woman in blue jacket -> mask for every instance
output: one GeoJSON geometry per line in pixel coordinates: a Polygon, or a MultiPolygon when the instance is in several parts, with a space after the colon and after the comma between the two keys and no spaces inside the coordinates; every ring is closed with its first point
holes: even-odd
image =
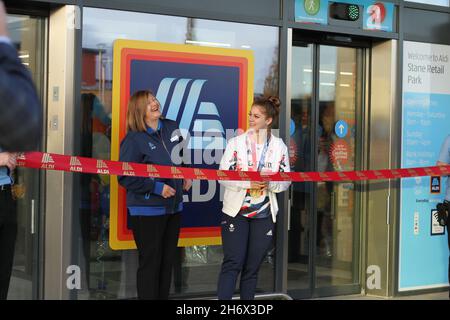
{"type": "MultiPolygon", "coordinates": [[[[180,214],[183,209],[183,189],[188,191],[192,184],[192,180],[168,179],[160,179],[145,177],[139,177],[119,176],[119,182],[128,192],[126,197],[129,220],[137,247],[139,255],[139,264],[137,272],[137,291],[139,299],[168,299],[171,281],[171,274],[176,252],[180,226],[180,214]]],[[[159,102],[150,91],[142,90],[133,94],[129,101],[127,115],[127,134],[121,143],[120,150],[120,161],[160,165],[174,165],[171,158],[172,150],[182,139],[177,123],[171,120],[162,118],[159,102]]]]}

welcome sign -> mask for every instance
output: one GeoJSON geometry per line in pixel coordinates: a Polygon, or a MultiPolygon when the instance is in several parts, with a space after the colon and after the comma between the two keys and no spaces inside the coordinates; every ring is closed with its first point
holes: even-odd
{"type": "MultiPolygon", "coordinates": [[[[450,46],[404,41],[403,68],[402,142],[401,168],[408,168],[421,166],[436,165],[442,145],[445,140],[450,133],[449,123],[450,117],[450,46]]],[[[431,176],[402,179],[401,184],[399,275],[398,291],[404,291],[448,286],[448,252],[447,235],[443,232],[436,232],[435,221],[433,216],[437,203],[443,202],[448,178],[431,176]]]]}

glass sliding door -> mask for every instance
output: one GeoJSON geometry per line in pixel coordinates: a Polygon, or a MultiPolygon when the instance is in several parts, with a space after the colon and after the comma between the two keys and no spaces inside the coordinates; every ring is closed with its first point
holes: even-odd
{"type": "MultiPolygon", "coordinates": [[[[361,139],[361,118],[363,78],[363,49],[307,43],[298,43],[292,47],[291,132],[290,150],[292,150],[291,161],[295,171],[346,171],[361,168],[357,156],[361,139]]],[[[358,194],[354,183],[316,182],[318,183],[294,183],[292,189],[289,228],[288,289],[295,298],[325,295],[338,292],[340,287],[350,285],[359,286],[359,225],[358,194]]]]}
{"type": "MultiPolygon", "coordinates": [[[[291,126],[295,129],[291,132],[290,149],[294,153],[291,156],[291,171],[313,171],[311,152],[311,122],[313,87],[313,61],[314,51],[313,45],[307,43],[307,45],[293,47],[292,58],[293,65],[292,74],[291,126]]],[[[288,289],[309,289],[311,279],[310,260],[310,222],[310,206],[312,199],[312,183],[293,183],[291,190],[291,207],[289,223],[289,241],[288,260],[289,264],[288,273],[288,289]]]]}
{"type": "MultiPolygon", "coordinates": [[[[361,64],[361,49],[327,46],[320,46],[319,81],[319,100],[317,140],[317,171],[349,171],[357,169],[356,156],[357,108],[361,107],[359,99],[361,64]]],[[[357,215],[359,215],[355,205],[355,184],[350,182],[337,183],[333,182],[318,182],[316,190],[317,200],[316,210],[317,220],[315,249],[316,261],[315,283],[316,287],[324,287],[353,284],[357,278],[358,272],[354,267],[354,260],[359,258],[353,254],[359,233],[355,227],[355,221],[359,221],[357,215]]]]}
{"type": "MultiPolygon", "coordinates": [[[[8,299],[37,299],[39,286],[39,269],[40,207],[40,171],[35,169],[17,168],[13,174],[14,179],[13,194],[17,202],[17,236],[13,268],[8,295],[8,299]]],[[[7,15],[7,22],[9,34],[13,44],[16,48],[22,62],[30,71],[34,82],[41,98],[43,95],[45,72],[44,68],[45,18],[22,15],[7,15]]]]}

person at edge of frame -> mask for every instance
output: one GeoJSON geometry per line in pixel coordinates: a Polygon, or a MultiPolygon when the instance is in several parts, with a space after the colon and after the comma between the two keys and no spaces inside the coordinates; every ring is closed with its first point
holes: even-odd
{"type": "MultiPolygon", "coordinates": [[[[441,147],[437,163],[435,164],[438,166],[445,166],[450,165],[450,135],[448,135],[444,141],[441,147]]],[[[448,213],[450,205],[450,176],[447,177],[447,181],[445,197],[443,205],[446,207],[447,214],[446,221],[447,232],[448,242],[448,247],[450,251],[450,241],[449,224],[448,213]]],[[[450,285],[450,255],[449,253],[448,272],[448,280],[450,285]]],[[[449,299],[450,297],[450,286],[449,287],[449,299]]]]}

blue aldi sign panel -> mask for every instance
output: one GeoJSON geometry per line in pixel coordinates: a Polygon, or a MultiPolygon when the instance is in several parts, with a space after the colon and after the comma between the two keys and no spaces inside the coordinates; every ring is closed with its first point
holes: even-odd
{"type": "MultiPolygon", "coordinates": [[[[188,137],[185,150],[190,154],[191,167],[217,169],[219,162],[210,159],[219,159],[226,145],[226,129],[246,129],[248,111],[253,99],[253,53],[248,50],[239,50],[139,41],[117,40],[114,45],[113,117],[112,132],[112,160],[118,160],[120,142],[125,135],[127,103],[130,96],[137,90],[152,90],[160,103],[164,117],[177,121],[184,137],[188,137]],[[218,152],[218,157],[213,156],[218,152]]],[[[221,200],[221,191],[216,181],[196,180],[189,193],[184,196],[184,207],[179,246],[197,245],[214,245],[221,244],[220,226],[221,200]]],[[[128,249],[135,248],[132,232],[128,229],[127,220],[125,190],[117,184],[117,179],[111,180],[110,244],[113,249],[128,249]]]]}

